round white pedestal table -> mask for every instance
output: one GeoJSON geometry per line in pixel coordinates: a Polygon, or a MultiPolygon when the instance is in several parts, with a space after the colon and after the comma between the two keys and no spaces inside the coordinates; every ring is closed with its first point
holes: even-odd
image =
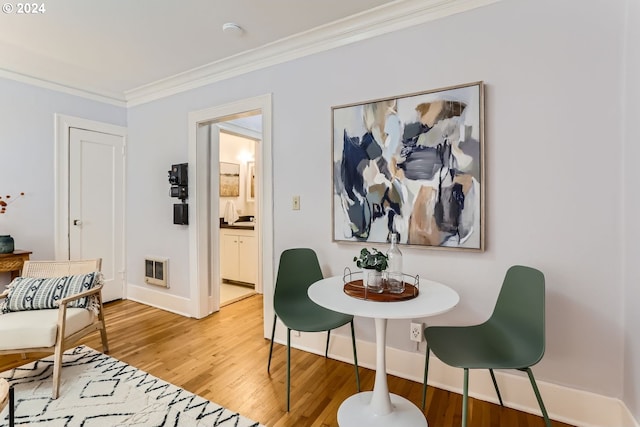
{"type": "Polygon", "coordinates": [[[410,427],[428,426],[423,412],[409,400],[397,395],[389,393],[386,372],[386,328],[388,319],[411,319],[431,316],[443,313],[455,307],[459,301],[459,296],[456,291],[443,284],[425,279],[420,279],[419,295],[415,298],[406,301],[380,302],[360,299],[349,296],[343,290],[344,285],[343,276],[334,276],[319,281],[310,286],[307,293],[315,303],[335,311],[375,319],[376,341],[376,373],[373,391],[361,392],[346,399],[338,409],[338,424],[342,427],[412,426],[410,427]]]}

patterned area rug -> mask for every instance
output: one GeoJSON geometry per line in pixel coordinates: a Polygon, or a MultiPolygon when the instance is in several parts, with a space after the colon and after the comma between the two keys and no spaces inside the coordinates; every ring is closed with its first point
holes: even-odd
{"type": "MultiPolygon", "coordinates": [[[[257,427],[261,425],[240,415],[155,377],[116,359],[85,346],[79,346],[64,353],[60,395],[59,399],[51,400],[53,361],[50,357],[4,372],[0,373],[15,389],[15,426],[62,427],[166,426],[177,427],[215,426],[226,427],[257,427]]],[[[8,426],[8,407],[0,415],[0,427],[8,426]]]]}

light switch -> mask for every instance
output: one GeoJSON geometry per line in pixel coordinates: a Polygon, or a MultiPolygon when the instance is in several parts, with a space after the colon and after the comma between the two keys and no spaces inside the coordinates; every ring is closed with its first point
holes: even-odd
{"type": "Polygon", "coordinates": [[[300,196],[293,196],[292,205],[292,210],[300,210],[300,196]]]}

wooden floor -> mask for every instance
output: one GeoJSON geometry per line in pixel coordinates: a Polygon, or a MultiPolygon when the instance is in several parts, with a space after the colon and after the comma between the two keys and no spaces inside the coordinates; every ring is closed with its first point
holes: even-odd
{"type": "MultiPolygon", "coordinates": [[[[201,320],[187,318],[130,301],[117,301],[106,305],[107,326],[111,356],[246,416],[269,427],[289,426],[302,427],[337,427],[336,413],[341,402],[356,392],[354,369],[352,365],[292,349],[292,372],[291,413],[286,412],[285,376],[286,372],[286,347],[275,344],[270,376],[266,370],[270,341],[263,339],[262,296],[256,295],[223,308],[220,312],[201,320]]],[[[543,418],[470,398],[468,427],[492,426],[527,427],[544,425],[543,418]]],[[[426,416],[431,427],[461,426],[461,395],[428,387],[426,416]]],[[[389,390],[420,405],[422,384],[389,375],[389,390]]],[[[44,356],[41,354],[29,354],[27,362],[18,355],[0,356],[0,372],[44,356]]],[[[374,371],[360,368],[362,390],[372,390],[374,381],[374,371]]],[[[96,349],[101,349],[98,333],[81,342],[96,349]]],[[[572,427],[562,423],[552,422],[555,427],[572,427]]]]}

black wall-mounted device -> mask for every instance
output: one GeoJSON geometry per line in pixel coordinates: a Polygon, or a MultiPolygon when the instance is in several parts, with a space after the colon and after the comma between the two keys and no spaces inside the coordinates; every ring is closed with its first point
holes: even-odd
{"type": "Polygon", "coordinates": [[[188,203],[183,203],[181,204],[173,204],[173,220],[174,224],[183,225],[188,225],[188,203]]]}
{"type": "Polygon", "coordinates": [[[184,225],[188,225],[188,205],[185,200],[188,199],[188,163],[173,164],[168,172],[170,186],[170,196],[180,199],[182,203],[180,204],[174,204],[174,212],[173,216],[174,224],[184,225]]]}
{"type": "Polygon", "coordinates": [[[188,186],[172,186],[170,189],[170,196],[173,197],[183,200],[188,198],[188,186]]]}
{"type": "Polygon", "coordinates": [[[169,173],[169,181],[172,186],[188,186],[188,163],[183,163],[179,164],[172,165],[171,170],[167,173],[169,173]]]}

